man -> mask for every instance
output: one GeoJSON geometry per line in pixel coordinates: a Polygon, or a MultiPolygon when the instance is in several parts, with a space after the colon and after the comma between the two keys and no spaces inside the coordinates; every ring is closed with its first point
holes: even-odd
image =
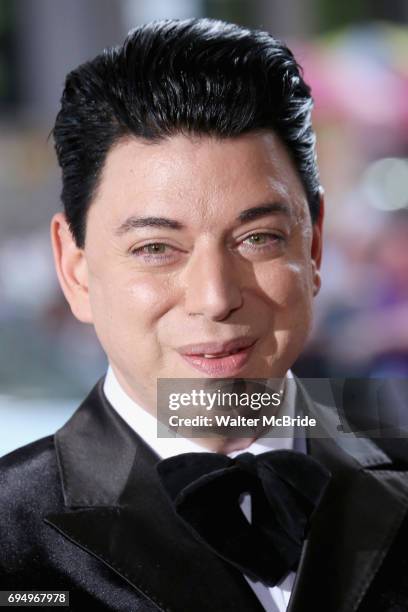
{"type": "MultiPolygon", "coordinates": [[[[397,464],[370,439],[338,438],[337,424],[326,409],[313,404],[300,385],[290,386],[290,368],[302,350],[311,325],[313,297],[319,292],[323,210],[311,122],[312,97],[290,50],[267,34],[209,20],[155,22],[135,29],[121,47],[107,51],[68,75],[54,129],[57,156],[62,169],[64,213],[54,215],[51,230],[58,280],[76,318],[93,325],[110,362],[109,370],[70,420],[56,433],[7,455],[0,461],[1,503],[0,588],[69,591],[71,610],[169,610],[177,612],[285,610],[303,612],[317,609],[340,612],[408,610],[405,539],[408,504],[408,481],[404,459],[397,464]],[[190,452],[252,472],[252,457],[273,450],[272,456],[299,461],[331,477],[313,513],[299,559],[287,566],[278,580],[260,580],[194,534],[188,521],[176,512],[164,476],[169,462],[190,452]],[[162,440],[155,433],[157,379],[197,378],[286,379],[285,403],[293,415],[300,405],[319,420],[320,435],[305,440],[269,438],[265,435],[162,440]]],[[[288,511],[293,492],[286,486],[281,511],[288,511]]],[[[212,502],[222,517],[222,486],[212,502]]],[[[241,509],[251,523],[251,511],[243,496],[241,509]]],[[[279,478],[267,493],[274,496],[281,485],[279,478]]],[[[265,541],[261,538],[255,550],[255,564],[265,541]]],[[[306,492],[313,483],[306,477],[300,488],[306,492]]],[[[230,543],[240,540],[242,533],[232,533],[230,543]]],[[[187,468],[194,464],[195,455],[187,455],[187,468]]],[[[210,502],[205,494],[196,512],[210,502]]]]}

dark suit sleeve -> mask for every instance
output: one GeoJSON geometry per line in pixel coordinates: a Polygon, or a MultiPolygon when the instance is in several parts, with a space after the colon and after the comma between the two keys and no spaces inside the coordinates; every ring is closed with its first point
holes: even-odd
{"type": "Polygon", "coordinates": [[[43,520],[47,514],[62,511],[63,502],[53,437],[49,436],[8,454],[0,459],[0,590],[27,590],[70,591],[70,610],[80,612],[88,609],[114,611],[157,612],[158,608],[97,559],[64,537],[43,520]]]}

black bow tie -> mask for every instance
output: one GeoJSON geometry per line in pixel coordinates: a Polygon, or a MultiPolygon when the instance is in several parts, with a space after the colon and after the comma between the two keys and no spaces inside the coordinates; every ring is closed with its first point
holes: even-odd
{"type": "Polygon", "coordinates": [[[214,453],[186,453],[160,461],[157,465],[159,476],[178,513],[192,528],[194,535],[206,543],[215,553],[254,580],[260,580],[268,586],[275,586],[291,571],[296,570],[300,557],[303,542],[310,524],[310,518],[317,505],[330,478],[328,470],[310,456],[292,450],[277,450],[255,456],[250,453],[243,453],[232,459],[225,455],[214,453]],[[240,508],[240,496],[246,492],[250,493],[252,504],[252,516],[250,525],[240,508]]]}

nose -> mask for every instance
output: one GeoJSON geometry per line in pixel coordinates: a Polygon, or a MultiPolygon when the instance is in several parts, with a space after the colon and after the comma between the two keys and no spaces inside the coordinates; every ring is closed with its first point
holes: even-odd
{"type": "Polygon", "coordinates": [[[186,273],[185,286],[185,307],[188,315],[201,315],[215,321],[221,321],[225,319],[234,311],[240,308],[243,302],[239,276],[239,272],[231,259],[231,255],[215,245],[206,245],[206,247],[196,251],[191,257],[186,273]]]}

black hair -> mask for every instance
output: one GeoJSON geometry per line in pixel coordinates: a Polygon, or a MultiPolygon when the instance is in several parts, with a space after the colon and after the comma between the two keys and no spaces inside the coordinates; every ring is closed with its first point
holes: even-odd
{"type": "Polygon", "coordinates": [[[107,154],[114,143],[128,134],[155,142],[177,133],[214,135],[227,138],[262,129],[272,130],[279,135],[292,157],[306,192],[312,221],[316,221],[319,211],[319,178],[315,153],[315,136],[311,123],[312,98],[310,88],[303,79],[301,70],[290,49],[267,33],[212,19],[190,19],[155,21],[133,29],[121,46],[106,49],[92,60],[81,65],[67,75],[53,134],[58,161],[62,170],[62,200],[66,216],[77,246],[84,247],[86,228],[86,215],[95,192],[107,154]]]}

